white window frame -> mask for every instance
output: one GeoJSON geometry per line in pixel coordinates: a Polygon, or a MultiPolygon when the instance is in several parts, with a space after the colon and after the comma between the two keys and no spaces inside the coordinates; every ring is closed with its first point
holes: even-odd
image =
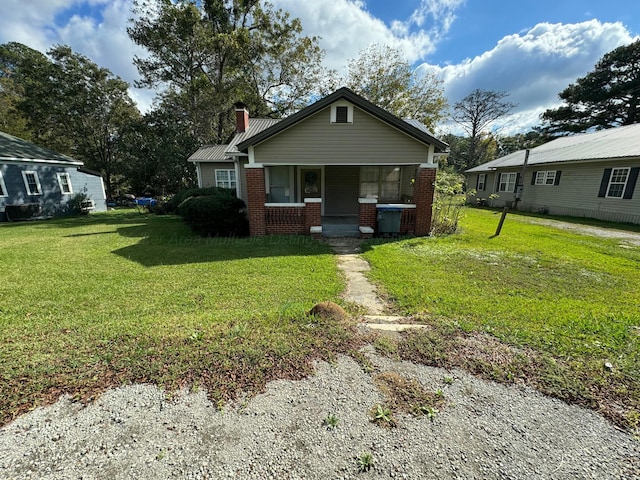
{"type": "Polygon", "coordinates": [[[57,177],[60,188],[61,191],[63,195],[69,195],[73,193],[73,189],[70,176],[69,173],[65,172],[59,172],[58,174],[57,172],[57,177]],[[65,191],[63,180],[62,181],[63,177],[66,178],[68,189],[68,191],[65,191]]]}
{"type": "Polygon", "coordinates": [[[26,191],[29,196],[42,196],[42,189],[38,174],[36,171],[22,171],[23,179],[26,191]],[[32,174],[34,177],[37,189],[37,192],[35,193],[32,192],[29,186],[29,181],[28,183],[27,176],[32,174]]]}
{"type": "Polygon", "coordinates": [[[510,172],[512,173],[500,173],[498,188],[499,192],[511,193],[515,192],[516,183],[517,177],[517,173],[510,172]],[[505,181],[503,181],[503,177],[507,177],[505,181]],[[504,188],[502,187],[504,183],[504,188]]]}
{"type": "Polygon", "coordinates": [[[478,175],[477,191],[484,191],[486,187],[486,174],[482,173],[478,175]]]}
{"type": "Polygon", "coordinates": [[[347,102],[341,102],[339,101],[332,105],[331,106],[330,123],[338,125],[348,125],[353,123],[353,105],[347,102]],[[347,122],[337,122],[337,107],[347,107],[347,122]]]}
{"type": "Polygon", "coordinates": [[[237,182],[236,173],[235,169],[215,169],[215,183],[216,187],[221,188],[225,188],[232,189],[236,190],[237,182]],[[227,178],[223,180],[219,180],[218,173],[226,173],[227,178]],[[221,182],[225,185],[220,185],[221,182]]]}
{"type": "Polygon", "coordinates": [[[542,185],[554,185],[557,174],[557,171],[537,171],[536,176],[535,185],[541,186],[542,185]]]}
{"type": "Polygon", "coordinates": [[[367,165],[360,168],[359,193],[360,197],[365,198],[376,198],[383,201],[400,201],[402,190],[403,169],[399,166],[385,166],[367,165]],[[362,181],[362,172],[364,168],[370,168],[375,169],[377,179],[369,181],[362,181]],[[391,168],[393,171],[398,170],[398,180],[389,181],[384,178],[383,172],[385,168],[391,168]],[[388,198],[383,196],[383,191],[388,190],[385,186],[393,186],[393,190],[397,190],[397,198],[388,198]],[[375,185],[375,189],[370,188],[375,185]]]}
{"type": "Polygon", "coordinates": [[[8,197],[8,194],[5,182],[4,181],[3,175],[1,171],[0,172],[0,198],[3,198],[8,197]]]}
{"type": "Polygon", "coordinates": [[[605,197],[608,198],[615,198],[622,199],[624,196],[630,174],[630,167],[619,167],[617,168],[612,168],[611,174],[609,180],[605,197]],[[611,195],[610,193],[612,185],[623,185],[620,191],[620,195],[611,195]],[[624,172],[624,181],[619,180],[615,181],[614,180],[616,177],[617,172],[624,172]]]}

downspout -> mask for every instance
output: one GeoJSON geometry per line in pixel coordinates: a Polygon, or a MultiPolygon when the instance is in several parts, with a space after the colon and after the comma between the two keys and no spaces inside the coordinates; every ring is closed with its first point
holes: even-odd
{"type": "Polygon", "coordinates": [[[236,197],[240,199],[242,198],[241,195],[241,184],[240,165],[240,161],[239,157],[235,157],[234,161],[234,165],[236,181],[236,197]]]}

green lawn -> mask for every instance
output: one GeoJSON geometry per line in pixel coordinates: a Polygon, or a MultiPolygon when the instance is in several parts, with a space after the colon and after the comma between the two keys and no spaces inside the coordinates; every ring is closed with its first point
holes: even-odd
{"type": "Polygon", "coordinates": [[[3,272],[0,290],[0,418],[4,423],[24,411],[67,392],[86,399],[110,386],[136,382],[153,382],[171,389],[185,385],[206,386],[215,400],[228,399],[241,390],[258,391],[270,377],[300,377],[309,371],[310,358],[329,358],[333,352],[350,350],[353,339],[352,331],[333,321],[306,317],[305,312],[318,301],[336,300],[345,285],[328,246],[302,237],[270,237],[259,239],[205,239],[192,235],[178,217],[145,215],[130,210],[78,218],[0,226],[0,264],[3,272]]]}
{"type": "Polygon", "coordinates": [[[372,265],[371,277],[394,300],[399,312],[417,315],[434,326],[433,330],[421,335],[413,335],[398,349],[403,357],[445,366],[462,366],[500,381],[525,381],[550,394],[600,410],[622,425],[633,426],[640,416],[640,247],[627,245],[623,241],[586,236],[527,222],[527,217],[508,215],[500,237],[493,237],[500,215],[488,210],[468,209],[462,221],[460,234],[437,238],[409,239],[396,242],[371,242],[364,256],[372,265]],[[460,355],[473,341],[486,352],[472,360],[473,355],[460,355]],[[491,352],[488,347],[496,337],[502,344],[491,352]]]}

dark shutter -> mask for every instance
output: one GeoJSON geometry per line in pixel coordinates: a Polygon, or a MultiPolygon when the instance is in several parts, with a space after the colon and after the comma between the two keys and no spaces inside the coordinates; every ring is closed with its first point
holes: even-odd
{"type": "Polygon", "coordinates": [[[537,172],[533,172],[531,180],[531,185],[535,185],[536,180],[537,176],[537,172]]]}
{"type": "Polygon", "coordinates": [[[336,108],[336,123],[347,123],[348,119],[348,107],[344,106],[339,106],[337,107],[336,108]]]}
{"type": "Polygon", "coordinates": [[[607,190],[612,171],[612,169],[607,167],[604,171],[599,190],[598,197],[605,197],[606,195],[607,190]]]}
{"type": "Polygon", "coordinates": [[[630,171],[623,197],[625,199],[631,199],[633,195],[634,190],[637,180],[640,169],[639,167],[635,167],[630,169],[630,171]]]}
{"type": "Polygon", "coordinates": [[[514,192],[516,192],[518,191],[518,187],[520,184],[520,173],[516,173],[515,185],[514,192]]]}
{"type": "Polygon", "coordinates": [[[479,182],[481,173],[477,175],[476,184],[476,191],[478,191],[479,187],[479,182]]]}
{"type": "Polygon", "coordinates": [[[559,185],[560,181],[561,173],[561,171],[556,171],[556,173],[554,183],[555,186],[559,185]]]}

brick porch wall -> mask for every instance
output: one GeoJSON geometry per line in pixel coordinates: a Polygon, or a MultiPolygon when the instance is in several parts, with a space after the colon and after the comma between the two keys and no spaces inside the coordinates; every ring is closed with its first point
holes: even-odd
{"type": "Polygon", "coordinates": [[[375,230],[376,226],[376,203],[365,203],[359,202],[359,227],[369,227],[375,230]]]}
{"type": "Polygon", "coordinates": [[[425,236],[429,234],[431,229],[432,211],[436,177],[436,170],[435,166],[421,166],[418,170],[416,181],[414,187],[414,202],[416,205],[416,217],[415,236],[425,236]]]}
{"type": "Polygon", "coordinates": [[[265,206],[265,228],[266,234],[304,234],[309,232],[307,228],[305,232],[305,207],[279,207],[265,206]]]}
{"type": "Polygon", "coordinates": [[[264,168],[246,168],[247,194],[248,200],[247,204],[249,221],[250,233],[251,236],[262,236],[266,234],[265,211],[265,203],[266,197],[264,168]]]}
{"type": "Polygon", "coordinates": [[[305,206],[304,210],[305,220],[305,232],[303,233],[310,234],[310,228],[316,226],[322,226],[321,213],[321,202],[317,201],[314,199],[305,199],[305,206]]]}

